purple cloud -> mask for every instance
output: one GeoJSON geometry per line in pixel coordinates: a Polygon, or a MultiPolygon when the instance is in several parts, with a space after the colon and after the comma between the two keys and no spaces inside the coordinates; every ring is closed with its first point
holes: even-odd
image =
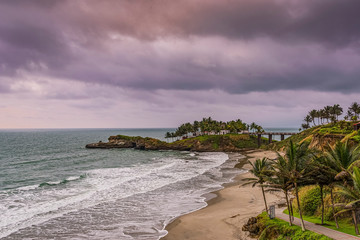
{"type": "MultiPolygon", "coordinates": [[[[107,103],[106,97],[117,99],[119,93],[140,104],[148,102],[157,108],[152,110],[160,112],[169,104],[179,109],[179,105],[157,98],[158,92],[183,93],[175,98],[182,103],[185,98],[200,102],[196,96],[199,92],[211,94],[220,92],[224,99],[233,99],[231,95],[254,104],[251,98],[254,94],[271,94],[279,91],[317,93],[355,94],[360,92],[360,36],[358,11],[360,4],[358,0],[329,1],[325,0],[231,0],[227,1],[209,0],[186,0],[178,1],[148,0],[144,1],[120,0],[89,1],[73,0],[52,1],[42,0],[5,0],[0,2],[0,95],[5,96],[23,96],[34,101],[41,100],[66,102],[70,108],[94,109],[103,103],[107,103]]],[[[206,101],[202,101],[202,114],[212,108],[206,104],[215,100],[203,96],[206,101]]],[[[278,109],[277,97],[268,103],[278,109]]],[[[123,104],[124,108],[134,108],[133,104],[123,104]]],[[[215,108],[221,112],[224,104],[215,108]]]]}

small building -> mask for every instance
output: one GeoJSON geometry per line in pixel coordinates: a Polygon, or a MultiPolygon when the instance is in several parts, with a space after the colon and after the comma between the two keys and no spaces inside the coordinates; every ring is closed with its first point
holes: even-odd
{"type": "Polygon", "coordinates": [[[357,123],[353,125],[354,129],[355,131],[356,129],[356,131],[360,129],[360,122],[358,123],[357,123]]]}
{"type": "Polygon", "coordinates": [[[222,135],[228,134],[231,132],[228,130],[220,130],[219,134],[222,135]]]}

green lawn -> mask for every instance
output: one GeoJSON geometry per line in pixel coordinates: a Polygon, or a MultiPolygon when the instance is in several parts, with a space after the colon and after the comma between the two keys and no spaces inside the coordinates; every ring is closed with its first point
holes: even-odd
{"type": "MultiPolygon", "coordinates": [[[[336,225],[334,221],[324,221],[325,224],[323,226],[334,230],[349,234],[354,236],[358,236],[355,232],[354,225],[345,221],[339,221],[339,229],[336,228],[336,225]]],[[[303,219],[309,222],[310,222],[321,225],[320,224],[321,222],[321,218],[313,216],[303,216],[303,219]]],[[[298,213],[294,213],[294,217],[300,218],[298,213]]],[[[283,211],[283,213],[288,214],[288,210],[287,209],[283,211]]]]}

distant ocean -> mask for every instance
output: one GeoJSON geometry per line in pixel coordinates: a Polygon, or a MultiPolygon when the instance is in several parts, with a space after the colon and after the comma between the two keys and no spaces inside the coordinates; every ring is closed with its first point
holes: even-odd
{"type": "Polygon", "coordinates": [[[0,130],[0,239],[157,239],[166,234],[163,227],[176,217],[206,206],[204,194],[220,189],[222,184],[228,182],[242,170],[232,168],[237,162],[228,160],[228,155],[224,153],[201,153],[166,151],[141,151],[130,149],[84,149],[87,143],[106,141],[109,136],[120,134],[133,136],[154,137],[164,140],[165,133],[174,129],[66,129],[62,130],[0,130]]]}

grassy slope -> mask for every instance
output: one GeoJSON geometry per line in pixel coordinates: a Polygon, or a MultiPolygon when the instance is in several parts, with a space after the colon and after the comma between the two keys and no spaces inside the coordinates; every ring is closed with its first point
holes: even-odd
{"type": "Polygon", "coordinates": [[[258,148],[257,141],[257,137],[244,134],[228,134],[224,135],[206,135],[185,139],[176,141],[169,143],[161,141],[160,140],[151,138],[133,137],[121,135],[116,136],[117,139],[121,139],[133,141],[144,140],[152,143],[156,145],[165,145],[176,148],[178,146],[180,146],[188,148],[192,148],[200,145],[210,150],[215,151],[219,150],[220,151],[224,149],[230,149],[237,150],[253,148],[258,148]]]}
{"type": "Polygon", "coordinates": [[[286,240],[290,239],[295,240],[332,240],[329,237],[322,235],[309,231],[302,232],[301,228],[297,226],[289,226],[288,222],[276,218],[274,219],[270,219],[265,212],[258,216],[259,223],[260,222],[264,229],[259,238],[259,240],[286,240]]]}
{"type": "Polygon", "coordinates": [[[295,143],[300,143],[303,141],[312,141],[314,137],[320,138],[323,137],[332,136],[342,138],[342,141],[348,140],[356,143],[360,143],[360,131],[353,131],[353,126],[354,122],[340,121],[336,123],[330,123],[325,125],[315,126],[309,129],[305,130],[300,133],[296,135],[291,136],[283,141],[277,142],[269,145],[268,148],[276,150],[280,150],[289,144],[290,141],[293,141],[295,143]]]}
{"type": "MultiPolygon", "coordinates": [[[[345,233],[352,235],[357,236],[355,232],[354,225],[345,220],[340,220],[339,223],[339,229],[336,228],[336,225],[334,221],[324,221],[325,224],[323,226],[331,229],[345,233]]],[[[316,223],[314,224],[319,224],[321,223],[321,219],[320,217],[310,216],[303,216],[303,219],[309,222],[316,223]]],[[[294,217],[300,218],[298,213],[294,213],[294,217]]],[[[288,214],[288,210],[284,210],[284,214],[288,214]]]]}
{"type": "Polygon", "coordinates": [[[257,148],[257,140],[255,137],[247,135],[231,134],[227,134],[225,135],[206,135],[180,140],[170,143],[170,145],[178,145],[192,147],[195,145],[201,144],[202,146],[210,148],[215,151],[218,150],[229,149],[240,150],[242,149],[257,148]]]}

